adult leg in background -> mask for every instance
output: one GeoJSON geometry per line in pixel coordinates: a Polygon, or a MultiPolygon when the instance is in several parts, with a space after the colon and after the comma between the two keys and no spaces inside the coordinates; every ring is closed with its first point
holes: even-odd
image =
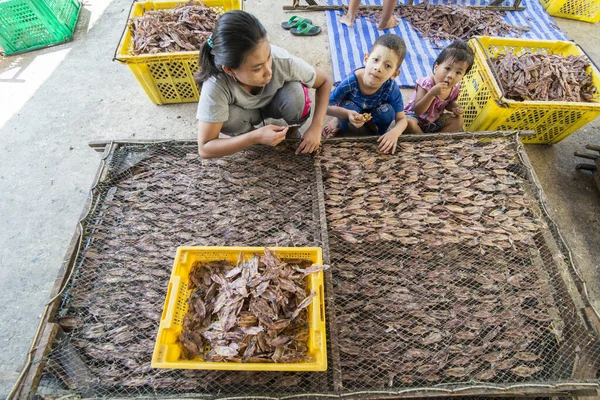
{"type": "Polygon", "coordinates": [[[344,24],[350,27],[352,27],[354,23],[356,16],[357,11],[360,4],[360,0],[350,0],[349,3],[348,8],[348,12],[340,18],[340,23],[344,24]]]}
{"type": "Polygon", "coordinates": [[[396,5],[397,0],[383,0],[382,18],[378,25],[377,29],[382,30],[389,29],[394,27],[398,24],[398,20],[396,18],[393,14],[394,9],[396,5]]]}

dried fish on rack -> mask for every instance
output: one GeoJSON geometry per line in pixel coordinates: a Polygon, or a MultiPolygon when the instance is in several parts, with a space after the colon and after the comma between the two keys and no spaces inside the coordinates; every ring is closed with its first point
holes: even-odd
{"type": "MultiPolygon", "coordinates": [[[[416,30],[422,35],[437,44],[441,41],[458,39],[467,40],[474,36],[505,36],[511,34],[519,34],[529,31],[529,27],[512,25],[503,21],[504,12],[471,8],[452,4],[436,5],[423,3],[415,5],[397,6],[394,13],[397,17],[406,19],[411,25],[416,30]]],[[[381,11],[369,11],[359,10],[359,15],[366,16],[376,20],[381,19],[381,11]]]]}
{"type": "Polygon", "coordinates": [[[292,363],[305,361],[308,348],[308,317],[306,308],[312,303],[314,292],[307,294],[305,288],[305,276],[321,270],[325,266],[312,266],[310,260],[282,260],[273,252],[265,247],[264,256],[256,255],[245,263],[241,254],[236,266],[227,261],[215,261],[206,263],[196,262],[190,271],[190,288],[194,289],[188,300],[189,308],[183,322],[183,330],[179,337],[184,357],[191,359],[199,355],[206,361],[259,362],[275,362],[292,363]]]}
{"type": "Polygon", "coordinates": [[[545,226],[537,214],[535,203],[525,190],[526,185],[513,142],[503,139],[484,141],[466,138],[459,140],[438,139],[400,142],[397,155],[377,155],[375,143],[362,142],[338,143],[324,146],[321,155],[330,250],[337,330],[343,386],[348,389],[417,386],[434,383],[452,383],[469,381],[514,382],[530,376],[540,377],[551,369],[555,333],[560,331],[561,321],[551,294],[550,282],[532,253],[539,233],[545,226]]]}
{"type": "MultiPolygon", "coordinates": [[[[109,178],[98,185],[99,206],[90,217],[84,236],[87,246],[82,249],[77,277],[72,283],[57,321],[68,335],[62,343],[80,356],[92,374],[94,380],[90,382],[99,398],[126,394],[144,397],[160,389],[176,388],[181,391],[204,390],[216,392],[251,386],[268,391],[283,387],[312,387],[317,385],[313,373],[288,374],[277,372],[252,373],[221,371],[154,370],[150,367],[157,326],[160,319],[176,248],[182,245],[217,246],[266,246],[296,247],[320,245],[320,225],[314,214],[317,205],[313,163],[311,158],[290,157],[296,149],[295,143],[283,143],[276,147],[257,146],[221,159],[203,160],[198,157],[196,143],[181,145],[177,142],[149,145],[126,145],[116,150],[109,162],[109,178]]],[[[59,363],[49,363],[45,375],[60,376],[65,373],[59,363]]],[[[77,380],[80,389],[86,383],[84,378],[77,380]]],[[[58,350],[49,357],[53,360],[61,355],[58,350]]],[[[81,374],[77,369],[68,373],[81,374]]]]}
{"type": "Polygon", "coordinates": [[[518,101],[553,101],[592,102],[597,90],[592,81],[592,75],[585,70],[590,66],[589,60],[584,56],[565,56],[558,54],[538,54],[526,53],[519,55],[508,53],[489,59],[489,63],[496,72],[506,98],[518,101]]]}
{"type": "Polygon", "coordinates": [[[206,6],[200,1],[193,0],[188,3],[179,5],[171,9],[165,9],[146,11],[142,16],[133,18],[128,24],[133,36],[133,55],[161,53],[183,51],[197,51],[211,34],[219,17],[219,13],[206,6]]]}
{"type": "Polygon", "coordinates": [[[522,178],[511,170],[511,148],[501,140],[494,140],[485,146],[475,139],[464,139],[459,142],[429,146],[406,142],[399,145],[400,153],[391,159],[361,151],[360,143],[354,148],[341,144],[341,148],[334,151],[328,147],[324,153],[327,181],[331,185],[326,192],[329,228],[339,233],[342,239],[350,243],[398,242],[405,245],[423,243],[433,247],[457,244],[468,246],[484,253],[490,248],[506,249],[514,248],[515,243],[529,243],[541,226],[527,207],[530,203],[521,188],[522,178]]]}

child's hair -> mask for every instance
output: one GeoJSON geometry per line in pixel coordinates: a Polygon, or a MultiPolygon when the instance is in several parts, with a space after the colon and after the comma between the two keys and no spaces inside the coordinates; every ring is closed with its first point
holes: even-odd
{"type": "Polygon", "coordinates": [[[393,34],[385,34],[376,39],[371,48],[371,52],[377,45],[382,46],[387,48],[395,52],[398,57],[398,63],[397,68],[399,68],[403,61],[406,55],[406,46],[402,38],[397,35],[393,34]]]}
{"type": "Polygon", "coordinates": [[[249,13],[239,10],[232,10],[221,15],[212,33],[211,38],[204,43],[200,50],[200,70],[195,76],[196,81],[200,84],[212,76],[222,72],[222,67],[226,66],[234,69],[239,67],[242,63],[247,53],[253,49],[259,42],[266,38],[267,33],[264,27],[256,17],[249,13]]]}
{"type": "Polygon", "coordinates": [[[434,66],[435,64],[439,65],[446,61],[455,62],[467,62],[467,68],[465,72],[465,76],[469,72],[473,65],[474,61],[474,54],[472,50],[467,43],[461,40],[455,40],[440,53],[435,61],[434,66]]]}

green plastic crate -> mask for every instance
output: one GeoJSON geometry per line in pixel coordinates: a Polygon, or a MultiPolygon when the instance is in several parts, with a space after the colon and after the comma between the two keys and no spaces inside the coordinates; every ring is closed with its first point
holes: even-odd
{"type": "Polygon", "coordinates": [[[80,0],[0,0],[0,46],[4,51],[5,56],[41,48],[71,40],[77,22],[81,4],[80,0]]]}

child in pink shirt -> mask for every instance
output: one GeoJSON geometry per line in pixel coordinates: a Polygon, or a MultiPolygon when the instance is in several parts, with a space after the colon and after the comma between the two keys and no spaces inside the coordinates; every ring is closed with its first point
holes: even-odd
{"type": "Polygon", "coordinates": [[[474,56],[472,51],[466,43],[460,40],[456,40],[441,52],[435,61],[432,76],[416,79],[416,90],[409,103],[404,109],[408,123],[406,133],[426,133],[449,132],[459,132],[463,126],[462,108],[456,101],[459,95],[461,87],[460,81],[470,70],[474,62],[474,56]]]}

